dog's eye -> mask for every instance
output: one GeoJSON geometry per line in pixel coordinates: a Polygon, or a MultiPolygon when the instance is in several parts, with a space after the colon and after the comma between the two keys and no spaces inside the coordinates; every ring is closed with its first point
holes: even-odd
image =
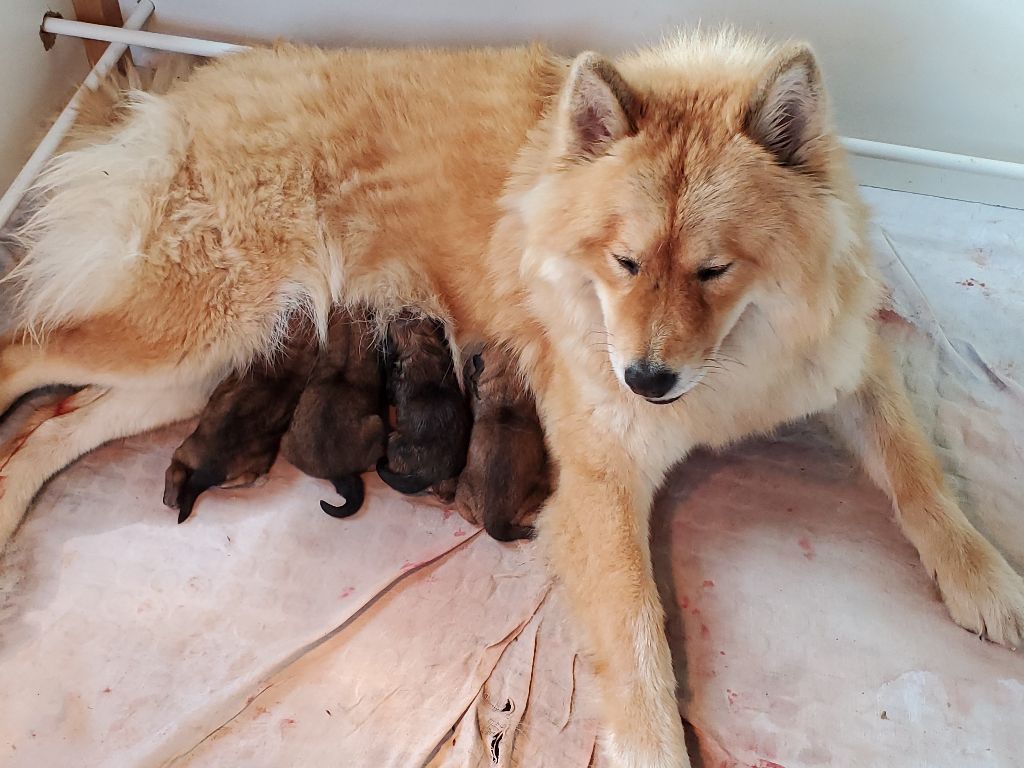
{"type": "Polygon", "coordinates": [[[702,282],[707,282],[719,277],[727,272],[731,266],[731,262],[726,264],[713,265],[702,267],[696,273],[697,278],[702,282]]]}
{"type": "Polygon", "coordinates": [[[615,255],[614,257],[617,263],[632,276],[634,276],[638,274],[640,266],[636,261],[628,257],[615,255]]]}

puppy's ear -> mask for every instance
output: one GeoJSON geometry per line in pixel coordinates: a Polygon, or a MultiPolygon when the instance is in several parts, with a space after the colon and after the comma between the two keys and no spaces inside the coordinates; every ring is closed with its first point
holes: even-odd
{"type": "Polygon", "coordinates": [[[610,62],[593,52],[584,52],[574,60],[559,98],[556,129],[557,150],[561,156],[576,159],[594,159],[607,153],[613,143],[635,132],[635,123],[639,110],[639,102],[633,91],[610,62]]]}
{"type": "Polygon", "coordinates": [[[816,139],[825,132],[827,119],[823,83],[813,52],[805,44],[797,44],[785,48],[766,71],[752,98],[746,126],[748,135],[772,154],[782,166],[799,166],[805,164],[810,158],[816,139]]]}
{"type": "Polygon", "coordinates": [[[484,362],[481,354],[475,354],[470,358],[466,367],[466,379],[469,390],[475,399],[479,400],[479,378],[484,369],[484,362]]]}

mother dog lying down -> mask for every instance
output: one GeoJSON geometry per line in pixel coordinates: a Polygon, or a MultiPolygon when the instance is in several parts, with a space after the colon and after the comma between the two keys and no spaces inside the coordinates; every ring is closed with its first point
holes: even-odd
{"type": "Polygon", "coordinates": [[[55,417],[27,436],[1,465],[0,542],[8,538],[44,479],[103,441],[194,415],[225,372],[275,348],[292,312],[312,313],[323,330],[331,304],[367,303],[384,319],[411,305],[444,319],[456,351],[486,340],[511,346],[537,399],[557,472],[557,486],[539,521],[539,539],[574,608],[603,689],[607,755],[615,766],[687,765],[661,606],[651,571],[647,523],[652,497],[668,469],[697,445],[719,446],[812,413],[826,412],[894,502],[897,515],[958,623],[1004,644],[1018,645],[1024,633],[1024,583],[961,513],[915,420],[874,326],[881,288],[864,238],[864,216],[829,124],[820,71],[806,46],[774,47],[729,35],[681,38],[613,62],[589,52],[568,61],[540,48],[466,51],[323,51],[285,46],[227,58],[204,68],[160,98],[136,94],[114,126],[77,138],[39,182],[41,208],[22,233],[29,247],[13,278],[20,284],[19,332],[0,351],[0,411],[30,388],[55,382],[88,385],[55,417]]]}

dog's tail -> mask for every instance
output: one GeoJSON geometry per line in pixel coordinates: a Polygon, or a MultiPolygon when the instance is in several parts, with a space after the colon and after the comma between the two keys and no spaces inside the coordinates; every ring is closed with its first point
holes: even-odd
{"type": "Polygon", "coordinates": [[[430,487],[432,481],[411,474],[407,475],[397,473],[390,469],[386,457],[381,457],[376,466],[377,473],[382,480],[393,489],[407,495],[421,492],[430,487]]]}
{"type": "Polygon", "coordinates": [[[28,193],[27,218],[12,236],[23,255],[4,281],[11,281],[16,289],[15,314],[17,327],[38,338],[57,326],[89,317],[110,307],[121,297],[130,295],[145,241],[163,198],[161,192],[169,187],[185,158],[189,134],[185,121],[169,100],[138,91],[127,94],[121,107],[123,117],[106,126],[85,125],[47,165],[28,193]]]}
{"type": "Polygon", "coordinates": [[[345,503],[339,506],[332,505],[322,499],[320,505],[322,510],[329,515],[336,518],[344,518],[352,515],[359,511],[365,499],[365,486],[362,477],[357,474],[334,479],[333,484],[338,493],[344,497],[345,503]]]}

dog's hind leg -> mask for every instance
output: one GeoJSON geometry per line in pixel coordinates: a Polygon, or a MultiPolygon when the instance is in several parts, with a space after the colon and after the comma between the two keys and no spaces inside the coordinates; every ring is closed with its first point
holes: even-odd
{"type": "Polygon", "coordinates": [[[84,454],[113,439],[138,433],[193,416],[201,410],[209,393],[207,386],[195,385],[171,389],[134,389],[126,387],[105,388],[90,386],[70,396],[58,405],[53,416],[42,422],[35,421],[8,445],[0,457],[0,550],[4,546],[20,522],[33,498],[47,479],[84,454]]]}
{"type": "MultiPolygon", "coordinates": [[[[140,378],[140,371],[125,372],[115,367],[97,366],[94,357],[95,341],[86,338],[81,345],[76,345],[77,336],[73,333],[65,335],[58,331],[51,339],[42,344],[11,336],[0,338],[0,418],[19,399],[30,392],[49,385],[85,386],[90,384],[110,387],[124,381],[126,377],[140,378]]],[[[118,342],[112,338],[107,346],[117,350],[118,342]]]]}
{"type": "Polygon", "coordinates": [[[75,385],[79,383],[68,379],[68,373],[40,347],[34,344],[16,341],[11,336],[0,340],[0,420],[5,415],[12,405],[29,392],[51,384],[64,384],[75,385]]]}

